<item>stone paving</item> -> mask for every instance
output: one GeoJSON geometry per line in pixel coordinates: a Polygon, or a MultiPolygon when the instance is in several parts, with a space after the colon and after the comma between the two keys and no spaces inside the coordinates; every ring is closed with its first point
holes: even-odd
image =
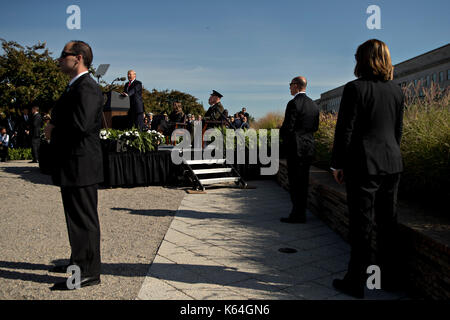
{"type": "MultiPolygon", "coordinates": [[[[308,211],[307,224],[286,224],[279,222],[280,218],[288,215],[291,207],[289,194],[273,181],[256,181],[250,183],[255,189],[242,189],[226,187],[219,187],[208,189],[206,194],[186,194],[161,244],[138,295],[138,299],[149,300],[224,300],[270,299],[296,300],[327,299],[340,300],[353,298],[335,291],[331,284],[334,278],[342,278],[345,273],[349,257],[349,246],[339,236],[308,211]],[[281,253],[280,248],[295,248],[297,253],[281,253]]],[[[405,294],[366,289],[366,299],[386,300],[407,299],[405,294]]]]}

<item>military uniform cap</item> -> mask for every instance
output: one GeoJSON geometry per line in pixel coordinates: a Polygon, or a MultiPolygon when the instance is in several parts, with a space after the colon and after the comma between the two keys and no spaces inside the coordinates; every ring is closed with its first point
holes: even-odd
{"type": "Polygon", "coordinates": [[[224,96],[218,92],[214,90],[212,90],[213,92],[212,91],[211,95],[216,96],[220,98],[221,98],[224,96]]]}

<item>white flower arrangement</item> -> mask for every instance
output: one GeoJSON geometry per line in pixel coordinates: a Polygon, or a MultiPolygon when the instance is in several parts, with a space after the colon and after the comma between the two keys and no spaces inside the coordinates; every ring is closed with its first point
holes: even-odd
{"type": "Polygon", "coordinates": [[[100,139],[105,140],[106,140],[110,137],[111,133],[108,131],[103,129],[103,130],[100,131],[100,139]]]}
{"type": "Polygon", "coordinates": [[[154,130],[149,130],[141,132],[133,128],[133,129],[124,131],[120,130],[110,129],[102,129],[100,132],[100,139],[105,140],[116,141],[121,143],[126,146],[128,150],[138,150],[142,152],[152,151],[156,149],[158,145],[159,145],[165,141],[164,135],[154,130]]]}

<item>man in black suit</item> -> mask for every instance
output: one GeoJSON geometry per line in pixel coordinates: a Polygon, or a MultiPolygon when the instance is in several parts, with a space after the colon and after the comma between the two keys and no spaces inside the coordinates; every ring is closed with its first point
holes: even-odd
{"type": "Polygon", "coordinates": [[[130,107],[128,115],[129,116],[130,126],[133,126],[143,131],[144,125],[144,107],[142,97],[142,83],[136,79],[136,72],[133,70],[129,70],[127,76],[129,81],[125,84],[124,91],[122,95],[129,97],[130,103],[130,107]]]}
{"type": "Polygon", "coordinates": [[[280,136],[286,153],[290,194],[293,207],[289,217],[279,219],[283,222],[290,223],[305,223],[309,181],[309,172],[310,166],[314,153],[314,132],[318,130],[319,124],[319,108],[306,94],[307,81],[305,77],[300,76],[293,79],[290,84],[290,93],[294,97],[287,105],[285,116],[280,132],[280,136]]]}
{"type": "MultiPolygon", "coordinates": [[[[100,284],[100,228],[97,208],[98,204],[98,183],[103,182],[102,154],[99,135],[100,130],[103,100],[102,92],[97,84],[90,76],[88,72],[93,56],[90,46],[83,41],[70,41],[64,48],[58,61],[61,70],[70,76],[72,80],[52,111],[51,121],[45,128],[46,137],[51,139],[53,154],[52,177],[54,184],[60,186],[71,248],[70,265],[75,265],[80,268],[81,276],[79,287],[100,284]]],[[[57,290],[72,289],[64,282],[54,284],[52,289],[57,290]]],[[[51,272],[66,272],[68,265],[52,267],[51,272]]]]}
{"type": "Polygon", "coordinates": [[[26,108],[22,110],[22,115],[19,117],[17,131],[17,141],[18,147],[25,148],[31,147],[30,146],[30,141],[29,137],[30,123],[31,120],[29,114],[29,110],[26,108]]]}
{"type": "Polygon", "coordinates": [[[36,164],[39,160],[40,138],[42,123],[41,115],[40,115],[38,106],[33,106],[32,109],[32,116],[30,128],[31,143],[33,160],[31,162],[36,164]]]}
{"type": "Polygon", "coordinates": [[[366,270],[370,263],[371,249],[372,220],[375,219],[377,234],[377,263],[381,271],[381,287],[386,290],[398,285],[397,281],[400,274],[398,267],[396,208],[397,191],[400,175],[403,168],[400,146],[402,127],[404,97],[400,88],[392,81],[393,69],[388,48],[382,41],[372,39],[359,46],[356,55],[355,75],[359,78],[345,85],[339,111],[335,134],[331,165],[337,183],[343,183],[345,177],[349,217],[349,239],[351,246],[351,255],[347,273],[343,279],[335,279],[333,284],[336,289],[359,298],[364,297],[364,288],[367,277],[366,270]]]}

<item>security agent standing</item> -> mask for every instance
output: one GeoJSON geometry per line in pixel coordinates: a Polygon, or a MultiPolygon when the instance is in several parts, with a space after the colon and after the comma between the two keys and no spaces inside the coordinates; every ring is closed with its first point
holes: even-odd
{"type": "Polygon", "coordinates": [[[331,164],[335,180],[340,184],[345,181],[349,216],[349,241],[352,248],[347,272],[343,279],[335,279],[332,284],[338,291],[363,299],[367,276],[367,268],[371,262],[371,238],[374,225],[376,226],[376,263],[381,269],[381,288],[385,290],[398,290],[402,284],[398,245],[399,241],[397,219],[397,193],[403,165],[400,145],[403,127],[404,95],[401,89],[393,81],[393,70],[389,49],[385,43],[376,39],[371,39],[360,45],[355,53],[356,63],[354,73],[358,78],[345,85],[339,110],[335,133],[331,164]]]}
{"type": "Polygon", "coordinates": [[[305,93],[307,83],[306,78],[300,76],[293,79],[290,84],[290,94],[295,97],[287,104],[284,121],[280,130],[280,135],[287,152],[287,157],[288,175],[290,194],[293,207],[289,217],[280,219],[281,222],[290,223],[305,223],[309,181],[309,172],[310,166],[314,153],[314,132],[318,130],[319,122],[319,108],[305,93]]]}
{"type": "Polygon", "coordinates": [[[42,120],[41,116],[39,112],[39,108],[38,106],[34,106],[33,108],[32,106],[32,118],[31,122],[30,131],[32,150],[32,155],[33,159],[31,162],[36,164],[39,160],[40,138],[42,124],[42,120]]]}
{"type": "MultiPolygon", "coordinates": [[[[99,284],[101,263],[100,254],[100,227],[98,215],[98,183],[103,182],[102,154],[99,135],[101,123],[103,100],[103,95],[95,80],[90,77],[88,70],[93,58],[92,50],[87,43],[80,41],[70,41],[64,48],[58,61],[61,70],[70,76],[72,80],[52,111],[51,122],[46,126],[44,131],[47,139],[51,139],[52,155],[52,179],[55,185],[60,186],[71,249],[70,264],[53,267],[50,271],[54,272],[65,273],[69,265],[79,266],[81,273],[80,283],[75,283],[75,288],[99,284]]],[[[65,281],[54,285],[51,290],[66,290],[70,289],[65,281]]]]}

